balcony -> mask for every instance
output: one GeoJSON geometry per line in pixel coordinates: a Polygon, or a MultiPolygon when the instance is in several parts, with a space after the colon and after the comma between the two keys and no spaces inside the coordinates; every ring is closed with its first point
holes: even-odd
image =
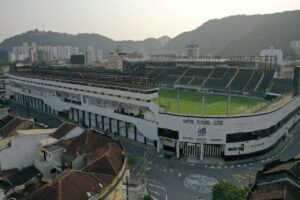
{"type": "Polygon", "coordinates": [[[34,160],[34,165],[37,169],[43,173],[46,171],[49,171],[52,167],[53,169],[52,163],[48,161],[46,161],[41,157],[36,157],[34,160]]]}

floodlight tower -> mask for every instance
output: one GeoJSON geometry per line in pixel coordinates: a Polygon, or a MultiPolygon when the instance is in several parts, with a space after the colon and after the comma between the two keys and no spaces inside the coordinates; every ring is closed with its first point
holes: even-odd
{"type": "Polygon", "coordinates": [[[230,113],[230,109],[231,97],[231,84],[229,87],[227,99],[227,115],[231,114],[230,113]]]}
{"type": "Polygon", "coordinates": [[[204,115],[205,99],[205,96],[202,90],[202,86],[200,89],[200,91],[202,94],[201,108],[201,114],[204,115]]]}
{"type": "Polygon", "coordinates": [[[180,99],[179,88],[177,88],[177,113],[180,113],[180,99]]]}

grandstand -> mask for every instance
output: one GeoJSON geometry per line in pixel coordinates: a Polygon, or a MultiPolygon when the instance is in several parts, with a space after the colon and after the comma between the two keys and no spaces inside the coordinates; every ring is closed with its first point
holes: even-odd
{"type": "Polygon", "coordinates": [[[291,80],[285,79],[279,79],[274,78],[276,70],[271,67],[266,68],[265,66],[261,67],[255,65],[251,67],[249,64],[245,67],[221,64],[209,65],[203,65],[199,66],[193,65],[188,65],[170,66],[170,64],[163,66],[161,63],[159,66],[153,65],[145,67],[140,67],[131,63],[129,67],[125,68],[127,72],[134,73],[131,68],[133,65],[135,69],[140,68],[139,73],[144,73],[154,78],[159,84],[160,88],[178,88],[190,90],[195,90],[201,91],[222,93],[227,94],[229,90],[232,95],[238,95],[259,97],[263,98],[269,95],[280,96],[291,92],[291,87],[287,84],[291,82],[291,80]],[[286,89],[280,90],[281,85],[286,89]]]}
{"type": "Polygon", "coordinates": [[[275,78],[272,83],[269,90],[271,93],[275,93],[280,94],[290,93],[292,90],[293,84],[293,80],[291,79],[283,79],[275,78]]]}

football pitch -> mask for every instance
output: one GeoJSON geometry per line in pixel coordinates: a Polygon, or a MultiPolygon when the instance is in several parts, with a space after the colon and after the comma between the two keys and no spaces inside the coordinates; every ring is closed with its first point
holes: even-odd
{"type": "MultiPolygon", "coordinates": [[[[175,113],[185,114],[204,115],[227,115],[227,101],[228,97],[226,95],[208,94],[203,94],[198,92],[184,91],[179,91],[179,107],[178,105],[177,96],[178,92],[175,90],[160,89],[159,93],[159,97],[154,102],[161,107],[160,108],[166,112],[175,113]],[[202,99],[204,95],[204,106],[202,110],[202,99]]],[[[229,115],[243,114],[250,113],[254,112],[263,107],[267,104],[267,101],[263,99],[250,98],[244,97],[235,97],[231,96],[231,100],[229,112],[229,115]]]]}

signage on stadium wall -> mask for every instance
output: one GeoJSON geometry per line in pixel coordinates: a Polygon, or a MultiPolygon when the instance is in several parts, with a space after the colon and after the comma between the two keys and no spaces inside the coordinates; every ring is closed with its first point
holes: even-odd
{"type": "Polygon", "coordinates": [[[220,134],[216,135],[216,133],[220,131],[220,126],[224,125],[223,124],[223,120],[217,119],[213,120],[197,119],[193,119],[187,118],[189,119],[182,119],[183,126],[180,132],[185,134],[179,134],[182,135],[181,140],[186,141],[184,142],[201,143],[214,143],[216,144],[225,143],[225,138],[220,138],[219,135],[220,134]],[[210,130],[214,127],[218,127],[218,131],[212,130],[210,130]]]}
{"type": "Polygon", "coordinates": [[[221,120],[216,120],[212,121],[206,120],[202,120],[198,119],[200,120],[188,119],[183,119],[183,123],[185,124],[198,125],[208,125],[219,126],[223,125],[223,121],[221,120]]]}

